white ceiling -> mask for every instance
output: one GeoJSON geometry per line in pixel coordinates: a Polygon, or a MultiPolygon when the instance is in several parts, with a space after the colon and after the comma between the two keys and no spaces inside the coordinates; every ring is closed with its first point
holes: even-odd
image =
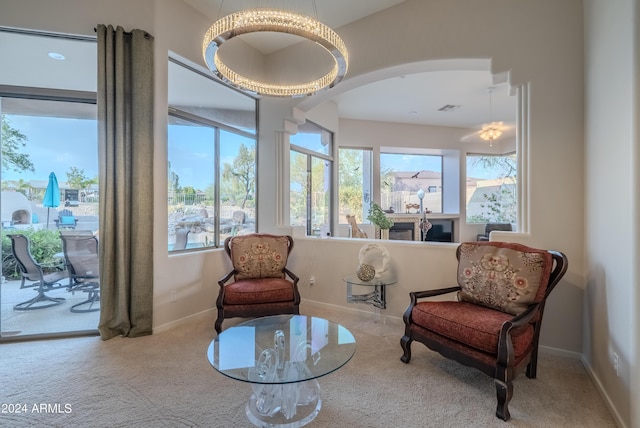
{"type": "MultiPolygon", "coordinates": [[[[185,0],[183,1],[210,18],[212,22],[231,13],[250,8],[269,8],[289,10],[304,15],[314,17],[332,28],[337,28],[350,23],[377,12],[404,2],[404,0],[262,0],[185,0]]],[[[264,54],[269,54],[290,44],[295,43],[295,39],[286,35],[271,34],[267,36],[263,33],[243,36],[242,38],[264,54]]]]}
{"type": "Polygon", "coordinates": [[[515,117],[515,97],[509,96],[507,84],[492,86],[490,73],[486,71],[463,70],[465,71],[433,71],[395,77],[368,84],[351,90],[337,96],[333,99],[339,107],[340,117],[344,118],[444,126],[470,128],[474,128],[484,123],[495,121],[512,122],[515,117]],[[446,106],[455,106],[450,111],[439,111],[446,106]],[[489,87],[494,88],[490,95],[489,87]]]}
{"type": "MultiPolygon", "coordinates": [[[[503,122],[512,127],[516,114],[516,101],[514,96],[510,96],[507,84],[493,85],[489,71],[462,70],[458,71],[434,71],[398,76],[360,86],[338,95],[333,100],[338,104],[341,117],[345,118],[458,127],[475,129],[490,120],[503,122]],[[487,88],[495,85],[492,95],[492,118],[489,112],[489,94],[487,88]],[[448,104],[461,107],[453,111],[444,112],[437,110],[448,104]]],[[[73,90],[96,91],[95,73],[96,67],[95,43],[0,32],[0,56],[4,65],[0,68],[0,85],[9,85],[63,88],[73,90]],[[60,61],[49,58],[46,53],[54,51],[64,54],[67,59],[60,61]]],[[[339,33],[341,26],[400,3],[405,0],[317,0],[317,18],[331,26],[339,33]]],[[[255,7],[258,3],[267,7],[288,7],[297,12],[315,16],[312,0],[183,0],[214,20],[220,14],[225,15],[243,7],[255,7]]],[[[283,41],[269,37],[260,37],[261,49],[267,51],[281,49],[283,41]]],[[[203,94],[203,104],[218,97],[203,94]]],[[[283,42],[291,43],[290,37],[283,42]]],[[[184,75],[184,84],[189,85],[184,75]]]]}
{"type": "MultiPolygon", "coordinates": [[[[336,96],[333,100],[338,104],[340,117],[345,118],[468,128],[475,129],[490,121],[501,121],[512,131],[516,113],[516,98],[510,95],[507,84],[494,85],[489,71],[465,70],[461,71],[435,71],[399,76],[361,86],[336,96]],[[456,110],[444,112],[438,110],[445,105],[460,106],[456,110]],[[491,96],[491,116],[490,111],[489,87],[495,88],[491,96]]],[[[221,17],[245,8],[262,7],[282,8],[313,16],[336,30],[340,34],[340,27],[403,2],[404,0],[320,0],[315,1],[317,13],[313,10],[313,0],[183,0],[210,18],[212,22],[221,17]]],[[[266,55],[283,48],[301,39],[288,35],[281,37],[273,33],[258,33],[242,36],[243,40],[266,55]]]]}

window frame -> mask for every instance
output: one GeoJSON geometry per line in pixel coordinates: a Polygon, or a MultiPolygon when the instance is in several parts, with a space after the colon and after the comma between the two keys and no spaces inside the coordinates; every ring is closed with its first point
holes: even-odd
{"type": "MultiPolygon", "coordinates": [[[[328,180],[327,186],[328,190],[328,195],[327,199],[328,203],[327,210],[328,230],[319,230],[319,234],[328,233],[332,236],[334,235],[334,211],[335,205],[334,198],[336,186],[334,180],[335,159],[333,154],[335,150],[335,133],[322,126],[310,120],[306,120],[304,125],[311,126],[318,129],[321,133],[326,132],[330,139],[327,152],[330,154],[324,154],[296,144],[291,140],[295,140],[294,136],[290,136],[289,141],[289,150],[303,155],[307,157],[307,182],[306,189],[307,193],[306,208],[306,219],[305,234],[308,236],[314,236],[312,223],[313,209],[311,200],[313,179],[312,168],[313,158],[318,159],[328,162],[328,171],[325,175],[328,180]]],[[[295,135],[311,133],[302,131],[303,125],[300,125],[295,135]]],[[[289,191],[291,188],[291,176],[289,179],[289,191]]],[[[289,213],[289,223],[291,226],[291,213],[289,213]]],[[[288,166],[291,169],[291,160],[288,166]]]]}
{"type": "MultiPolygon", "coordinates": [[[[258,99],[235,89],[218,81],[211,76],[189,65],[170,56],[168,62],[184,68],[186,70],[206,79],[214,84],[223,86],[225,90],[233,91],[253,101],[253,113],[255,117],[255,132],[250,132],[192,112],[184,110],[169,103],[167,117],[167,128],[171,126],[169,118],[174,118],[212,129],[214,133],[213,149],[214,153],[214,161],[212,167],[212,174],[214,189],[214,237],[211,245],[199,247],[174,250],[168,246],[168,254],[170,255],[187,252],[197,252],[220,248],[224,245],[220,238],[221,234],[220,226],[221,222],[221,184],[223,171],[220,154],[222,142],[221,131],[223,131],[253,140],[255,161],[254,168],[256,178],[254,186],[255,218],[254,232],[258,230],[258,182],[257,178],[259,166],[258,157],[258,130],[259,126],[258,119],[258,99]]],[[[167,228],[169,227],[168,206],[168,197],[167,200],[167,228]]],[[[167,147],[167,164],[171,161],[167,147]]],[[[167,184],[170,179],[167,175],[167,184]]]]}

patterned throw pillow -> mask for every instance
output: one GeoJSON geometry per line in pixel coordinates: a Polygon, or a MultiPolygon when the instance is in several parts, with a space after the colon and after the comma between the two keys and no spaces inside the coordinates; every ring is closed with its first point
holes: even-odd
{"type": "Polygon", "coordinates": [[[284,278],[285,274],[281,271],[286,267],[288,252],[288,236],[262,235],[254,234],[256,235],[236,236],[230,242],[231,257],[234,268],[238,272],[235,276],[236,280],[251,278],[284,278]]]}
{"type": "Polygon", "coordinates": [[[547,251],[531,248],[520,244],[490,242],[464,243],[460,245],[460,258],[458,268],[458,283],[462,289],[458,293],[458,300],[466,301],[515,315],[522,313],[531,304],[541,301],[544,296],[552,267],[553,258],[547,251]]]}

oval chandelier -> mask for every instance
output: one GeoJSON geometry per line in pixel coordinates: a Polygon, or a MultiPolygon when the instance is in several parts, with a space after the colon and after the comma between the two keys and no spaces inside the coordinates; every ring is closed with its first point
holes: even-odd
{"type": "Polygon", "coordinates": [[[216,21],[206,32],[203,42],[203,55],[208,68],[223,81],[239,89],[259,95],[282,97],[300,97],[314,94],[322,89],[333,87],[342,80],[348,70],[348,53],[345,45],[341,38],[332,29],[313,18],[288,11],[273,9],[250,9],[230,14],[216,21]],[[218,50],[223,43],[237,36],[257,32],[273,32],[290,34],[310,40],[325,48],[331,55],[335,63],[331,71],[317,79],[297,84],[276,84],[255,80],[238,73],[225,64],[218,55],[218,50]]]}

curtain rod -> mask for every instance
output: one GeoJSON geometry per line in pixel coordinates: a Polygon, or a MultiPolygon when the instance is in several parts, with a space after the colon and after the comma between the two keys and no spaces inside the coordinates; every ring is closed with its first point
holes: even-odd
{"type": "MultiPolygon", "coordinates": [[[[144,36],[147,40],[148,39],[152,38],[151,34],[143,30],[140,31],[144,31],[144,36]]],[[[131,36],[132,32],[130,32],[124,31],[124,34],[128,36],[131,36]]],[[[97,32],[97,27],[94,27],[94,32],[98,33],[97,32]]]]}

